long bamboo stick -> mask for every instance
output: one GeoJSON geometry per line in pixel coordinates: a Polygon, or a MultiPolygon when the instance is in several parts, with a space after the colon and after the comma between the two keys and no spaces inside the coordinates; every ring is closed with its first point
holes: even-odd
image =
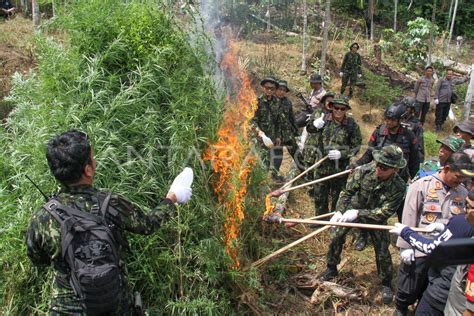
{"type": "Polygon", "coordinates": [[[277,197],[287,192],[288,192],[308,186],[326,181],[334,178],[339,177],[352,172],[358,168],[360,168],[361,167],[356,167],[356,168],[343,171],[326,177],[315,180],[296,186],[288,188],[275,190],[276,191],[271,192],[270,195],[277,197]]]}
{"type": "MultiPolygon", "coordinates": [[[[318,220],[302,219],[289,219],[281,218],[281,223],[295,223],[308,224],[325,225],[345,227],[358,228],[372,229],[381,230],[390,230],[395,228],[395,226],[389,225],[364,224],[363,223],[341,222],[332,222],[318,220]]],[[[433,232],[424,228],[420,228],[414,227],[416,228],[410,228],[417,232],[433,232]]]]}
{"type": "Polygon", "coordinates": [[[325,156],[314,164],[305,170],[297,176],[288,182],[283,185],[280,189],[281,190],[283,190],[288,187],[297,180],[307,173],[320,165],[326,160],[330,157],[326,156],[325,156]]]}
{"type": "MultiPolygon", "coordinates": [[[[258,260],[251,264],[251,267],[257,267],[277,256],[283,253],[308,239],[309,239],[318,234],[329,228],[331,226],[326,226],[324,227],[312,232],[305,236],[289,244],[266,256],[265,257],[258,260]]],[[[331,216],[335,213],[333,212],[325,214],[324,214],[313,217],[313,219],[317,219],[326,218],[331,216]]]]}

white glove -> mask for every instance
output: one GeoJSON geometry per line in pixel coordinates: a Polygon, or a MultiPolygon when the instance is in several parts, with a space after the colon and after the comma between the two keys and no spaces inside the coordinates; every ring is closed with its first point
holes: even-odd
{"type": "Polygon", "coordinates": [[[439,104],[439,100],[437,99],[434,100],[434,101],[437,106],[439,104]]]}
{"type": "Polygon", "coordinates": [[[267,148],[271,149],[274,145],[271,139],[264,134],[261,137],[264,144],[267,148]]]}
{"type": "Polygon", "coordinates": [[[342,222],[353,222],[358,216],[358,212],[360,212],[356,209],[352,209],[348,210],[344,213],[339,221],[342,222]]]}
{"type": "Polygon", "coordinates": [[[174,180],[168,192],[174,193],[176,197],[179,204],[185,203],[189,201],[192,195],[192,191],[191,186],[193,182],[193,170],[187,166],[174,180]]]}
{"type": "Polygon", "coordinates": [[[400,258],[402,262],[408,265],[411,265],[412,261],[415,261],[415,253],[413,249],[407,248],[409,249],[405,249],[401,250],[400,254],[400,258]]]}
{"type": "Polygon", "coordinates": [[[340,77],[343,77],[343,72],[341,72],[339,73],[340,77]]]}
{"type": "Polygon", "coordinates": [[[433,232],[442,232],[445,228],[444,224],[438,222],[434,222],[436,223],[429,224],[426,228],[428,231],[433,232]]]}
{"type": "Polygon", "coordinates": [[[360,78],[362,77],[362,74],[358,74],[357,77],[360,78]]]}
{"type": "Polygon", "coordinates": [[[323,117],[324,119],[324,114],[323,112],[319,118],[314,120],[313,122],[313,126],[317,129],[319,130],[319,129],[323,128],[325,123],[323,117]]]}
{"type": "Polygon", "coordinates": [[[408,226],[400,223],[395,223],[395,228],[391,229],[389,232],[398,235],[396,236],[400,236],[401,235],[401,231],[404,230],[402,229],[408,226]]]}
{"type": "Polygon", "coordinates": [[[330,221],[331,223],[338,222],[339,222],[343,215],[342,214],[339,210],[338,212],[337,212],[331,217],[330,221]]]}
{"type": "Polygon", "coordinates": [[[341,157],[341,152],[338,150],[330,150],[328,154],[328,158],[331,160],[339,160],[341,157]]]}

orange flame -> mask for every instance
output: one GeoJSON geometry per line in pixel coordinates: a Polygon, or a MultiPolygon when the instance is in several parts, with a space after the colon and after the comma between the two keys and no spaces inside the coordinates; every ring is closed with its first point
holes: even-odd
{"type": "Polygon", "coordinates": [[[275,207],[271,200],[271,196],[272,195],[268,194],[265,199],[265,205],[266,209],[264,213],[264,216],[268,216],[268,215],[272,214],[275,207]]]}
{"type": "Polygon", "coordinates": [[[250,80],[246,72],[240,69],[237,57],[237,50],[234,43],[230,43],[230,48],[222,60],[221,67],[227,77],[233,79],[234,86],[239,84],[239,90],[234,102],[228,99],[222,125],[217,133],[218,139],[216,143],[210,146],[204,155],[204,159],[211,161],[215,178],[212,184],[214,190],[218,197],[219,203],[224,206],[226,214],[224,226],[226,251],[233,261],[233,268],[238,268],[240,264],[238,257],[238,238],[241,224],[245,216],[244,207],[245,195],[247,191],[247,181],[249,174],[256,162],[256,157],[250,154],[250,148],[248,144],[248,132],[250,128],[250,121],[257,109],[257,97],[251,86],[250,80]]]}

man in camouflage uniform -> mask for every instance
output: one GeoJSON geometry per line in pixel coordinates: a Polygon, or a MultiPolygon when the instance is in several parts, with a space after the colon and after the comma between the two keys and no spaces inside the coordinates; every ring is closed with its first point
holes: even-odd
{"type": "MultiPolygon", "coordinates": [[[[407,162],[407,166],[400,169],[400,175],[406,183],[411,176],[412,179],[416,175],[420,165],[418,144],[417,139],[413,133],[401,125],[401,119],[406,111],[404,103],[390,105],[385,111],[385,124],[379,125],[372,134],[368,143],[368,149],[364,154],[353,166],[366,164],[373,160],[372,151],[393,144],[398,146],[402,149],[404,157],[407,162]]],[[[367,241],[367,233],[362,229],[360,235],[355,244],[355,249],[361,251],[366,247],[367,241]]],[[[401,220],[402,206],[397,212],[399,220],[401,220]]]]}
{"type": "Polygon", "coordinates": [[[342,66],[340,72],[340,76],[342,77],[341,94],[342,95],[344,94],[348,83],[350,88],[349,93],[349,98],[351,98],[353,94],[353,89],[359,77],[360,79],[362,75],[362,71],[361,67],[362,63],[360,54],[358,53],[359,47],[358,43],[353,43],[350,47],[350,51],[345,55],[342,66]]]}
{"type": "MultiPolygon", "coordinates": [[[[332,101],[332,111],[326,114],[322,113],[320,117],[310,121],[307,126],[308,136],[303,152],[306,169],[324,156],[328,155],[329,159],[323,162],[318,168],[314,169],[311,179],[314,180],[328,176],[345,170],[349,163],[350,157],[355,156],[360,148],[362,140],[360,129],[358,125],[353,118],[347,115],[347,111],[351,108],[347,101],[340,99],[336,99],[332,101]]],[[[314,186],[312,192],[314,198],[316,215],[324,214],[335,208],[340,192],[346,183],[347,177],[340,177],[314,186]],[[329,197],[331,197],[331,206],[329,209],[329,197]]]]}
{"type": "MultiPolygon", "coordinates": [[[[165,199],[153,210],[147,214],[142,210],[121,196],[98,190],[92,186],[96,168],[93,151],[86,134],[75,130],[71,130],[60,135],[49,141],[47,148],[47,158],[50,169],[54,176],[62,185],[63,189],[53,197],[63,205],[71,207],[77,212],[95,214],[103,204],[106,198],[110,198],[105,214],[105,221],[120,244],[116,245],[122,262],[125,252],[129,248],[124,234],[128,232],[146,235],[154,232],[166,221],[175,214],[174,202],[185,203],[190,199],[192,192],[190,187],[192,180],[192,170],[188,167],[174,181],[165,199]]],[[[26,251],[33,264],[40,266],[52,265],[55,270],[50,311],[50,315],[87,315],[86,309],[70,284],[70,268],[61,249],[62,245],[60,225],[46,209],[42,208],[33,214],[26,235],[26,251]]],[[[112,315],[132,315],[137,313],[133,301],[132,293],[128,287],[126,280],[126,266],[122,263],[121,272],[123,279],[123,286],[121,303],[112,315]]]]}
{"type": "MultiPolygon", "coordinates": [[[[298,129],[296,125],[295,116],[294,116],[292,103],[287,96],[287,94],[290,90],[287,81],[281,80],[277,82],[280,84],[276,91],[276,97],[280,100],[279,107],[279,122],[281,133],[282,146],[283,144],[298,165],[299,163],[295,160],[295,155],[298,148],[296,140],[296,136],[298,135],[298,129]]],[[[281,156],[275,164],[275,169],[279,170],[281,165],[283,156],[281,156]]]]}
{"type": "Polygon", "coordinates": [[[424,137],[423,126],[419,120],[417,113],[418,113],[416,100],[412,97],[405,97],[402,101],[406,107],[406,113],[402,117],[402,126],[406,127],[409,130],[414,134],[417,139],[419,151],[419,161],[422,162],[424,161],[424,137]]]}
{"type": "Polygon", "coordinates": [[[449,136],[442,140],[436,140],[440,145],[438,153],[438,159],[432,159],[428,160],[421,165],[420,169],[415,177],[414,176],[413,182],[421,178],[437,173],[446,163],[446,162],[452,154],[459,151],[463,149],[464,141],[457,137],[453,136],[449,136]]]}
{"type": "MultiPolygon", "coordinates": [[[[466,178],[461,170],[472,163],[466,153],[458,152],[451,155],[441,170],[435,174],[421,178],[409,186],[403,210],[402,224],[412,227],[425,227],[436,222],[446,224],[452,216],[457,215],[464,212],[466,196],[468,192],[462,183],[466,178]]],[[[449,291],[451,278],[454,273],[456,266],[443,267],[441,271],[436,271],[441,267],[437,267],[429,274],[430,265],[427,263],[426,254],[413,249],[410,245],[400,237],[396,243],[400,250],[401,263],[399,269],[397,280],[396,310],[394,315],[407,315],[408,307],[423,296],[423,300],[436,307],[438,311],[443,311],[449,291]]]]}
{"type": "MultiPolygon", "coordinates": [[[[341,193],[337,204],[336,213],[330,221],[343,222],[356,222],[368,224],[378,224],[387,225],[387,221],[396,211],[403,202],[405,189],[405,184],[398,174],[398,170],[404,168],[406,164],[402,150],[397,146],[391,145],[373,152],[374,162],[362,166],[355,170],[348,180],[345,188],[341,193]]],[[[388,304],[392,301],[393,293],[391,289],[391,283],[393,271],[391,257],[389,251],[390,237],[388,231],[382,230],[370,230],[368,233],[374,245],[378,275],[382,280],[382,294],[383,302],[388,304]]],[[[320,275],[320,281],[328,281],[338,276],[337,265],[340,261],[345,239],[351,228],[347,227],[337,227],[332,233],[332,237],[327,255],[327,270],[320,275]]]]}
{"type": "Polygon", "coordinates": [[[472,120],[468,119],[460,123],[456,124],[453,130],[457,137],[462,138],[465,143],[463,149],[463,150],[474,162],[474,148],[471,143],[471,142],[474,137],[474,123],[472,120]]]}
{"type": "Polygon", "coordinates": [[[280,102],[274,94],[279,86],[278,81],[273,77],[270,76],[263,79],[260,84],[264,92],[258,99],[258,103],[256,112],[252,121],[257,133],[268,153],[267,155],[263,157],[264,162],[270,167],[273,178],[277,177],[278,172],[276,167],[283,154],[283,150],[281,146],[282,141],[281,136],[281,132],[280,117],[282,116],[281,111],[280,102]]]}

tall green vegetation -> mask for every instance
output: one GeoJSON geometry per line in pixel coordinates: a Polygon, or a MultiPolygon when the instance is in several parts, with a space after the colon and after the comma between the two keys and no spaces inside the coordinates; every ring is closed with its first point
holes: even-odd
{"type": "MultiPolygon", "coordinates": [[[[0,134],[0,141],[3,149],[0,155],[0,261],[2,265],[0,272],[0,314],[42,314],[47,310],[53,268],[38,268],[31,265],[25,253],[24,236],[31,214],[43,205],[42,197],[24,176],[29,175],[47,194],[56,191],[57,185],[48,170],[45,158],[45,143],[54,135],[72,128],[86,131],[91,138],[98,164],[96,186],[113,190],[141,206],[152,208],[164,197],[174,176],[185,166],[191,166],[195,171],[194,195],[189,205],[178,207],[178,215],[152,236],[130,236],[132,252],[127,259],[131,285],[140,292],[150,313],[231,314],[231,278],[235,275],[227,270],[229,260],[223,248],[223,215],[209,188],[210,170],[201,159],[201,153],[214,138],[221,118],[223,102],[215,97],[212,81],[201,66],[210,62],[202,45],[189,43],[186,30],[153,1],[72,0],[43,31],[56,36],[38,35],[38,71],[25,76],[15,75],[9,100],[15,107],[0,134]]],[[[250,195],[259,193],[258,182],[249,189],[250,195]]],[[[246,209],[257,214],[257,206],[246,209]]]]}

